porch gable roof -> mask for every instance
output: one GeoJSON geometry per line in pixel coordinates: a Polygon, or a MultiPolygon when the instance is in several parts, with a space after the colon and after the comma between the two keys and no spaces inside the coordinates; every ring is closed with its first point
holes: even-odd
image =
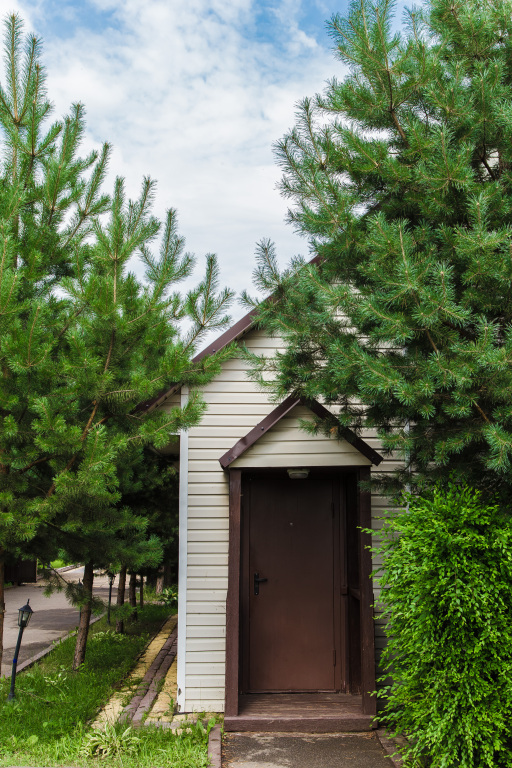
{"type": "Polygon", "coordinates": [[[307,400],[303,398],[291,395],[270,412],[265,418],[232,446],[219,460],[221,467],[226,469],[237,459],[241,456],[264,435],[270,430],[294,408],[299,405],[303,405],[310,409],[315,415],[321,419],[332,423],[336,430],[338,438],[343,438],[373,464],[377,466],[383,460],[382,456],[354,432],[350,428],[341,426],[331,412],[316,400],[307,400]]]}

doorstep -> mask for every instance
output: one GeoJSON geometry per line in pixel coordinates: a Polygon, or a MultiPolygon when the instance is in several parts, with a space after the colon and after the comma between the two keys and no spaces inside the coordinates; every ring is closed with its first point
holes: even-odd
{"type": "Polygon", "coordinates": [[[365,715],[362,710],[362,697],[348,694],[314,693],[313,694],[247,694],[239,697],[239,715],[225,716],[224,725],[226,731],[239,732],[278,732],[339,733],[370,732],[378,726],[373,715],[365,715]]]}

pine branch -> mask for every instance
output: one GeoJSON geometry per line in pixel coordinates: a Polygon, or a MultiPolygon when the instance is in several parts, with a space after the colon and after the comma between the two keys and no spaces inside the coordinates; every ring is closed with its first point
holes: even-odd
{"type": "Polygon", "coordinates": [[[22,474],[28,471],[35,466],[42,463],[49,461],[49,457],[44,457],[31,462],[23,468],[15,471],[19,474],[22,474]]]}

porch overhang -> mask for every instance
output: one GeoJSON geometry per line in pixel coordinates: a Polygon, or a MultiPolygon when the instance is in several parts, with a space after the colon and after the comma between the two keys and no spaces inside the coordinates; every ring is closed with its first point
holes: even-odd
{"type": "Polygon", "coordinates": [[[332,426],[332,430],[338,439],[345,440],[374,465],[379,465],[384,458],[350,428],[341,426],[335,416],[324,406],[316,400],[307,400],[303,398],[291,395],[275,408],[258,424],[232,446],[218,461],[223,469],[228,469],[233,462],[239,458],[282,419],[288,415],[296,406],[303,405],[310,409],[316,416],[332,426]]]}

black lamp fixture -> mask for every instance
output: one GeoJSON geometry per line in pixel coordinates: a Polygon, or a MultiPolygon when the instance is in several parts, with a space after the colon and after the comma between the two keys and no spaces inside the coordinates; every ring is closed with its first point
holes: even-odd
{"type": "Polygon", "coordinates": [[[18,610],[18,627],[25,629],[28,625],[30,621],[33,611],[29,604],[29,600],[27,600],[27,604],[18,610]]]}
{"type": "Polygon", "coordinates": [[[19,632],[16,646],[13,661],[10,690],[8,696],[8,700],[13,700],[15,697],[15,685],[18,656],[21,644],[24,629],[27,627],[30,621],[33,611],[29,604],[29,599],[23,607],[18,610],[18,620],[19,632]]]}

